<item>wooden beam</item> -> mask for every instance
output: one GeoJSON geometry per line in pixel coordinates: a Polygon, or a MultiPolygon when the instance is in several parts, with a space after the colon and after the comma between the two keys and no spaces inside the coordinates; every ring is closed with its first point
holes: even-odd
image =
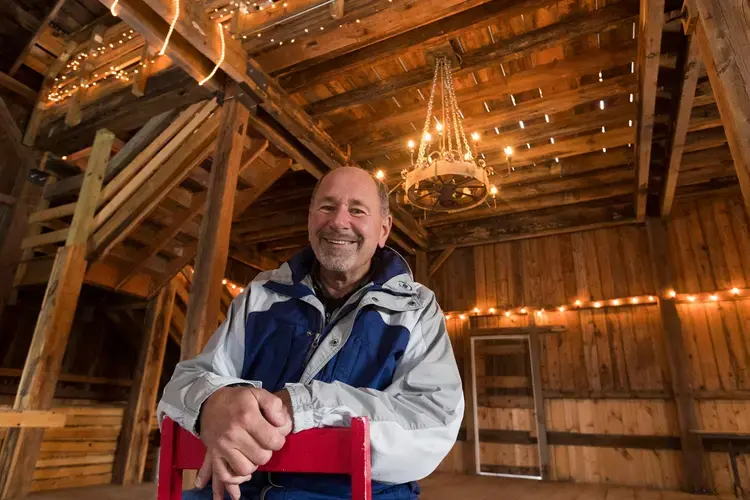
{"type": "Polygon", "coordinates": [[[22,254],[21,245],[28,223],[28,215],[39,203],[42,187],[31,182],[29,175],[35,166],[33,152],[22,144],[22,136],[2,98],[0,98],[0,154],[3,160],[0,170],[0,193],[7,192],[13,203],[0,207],[0,316],[12,293],[13,277],[22,254]]]}
{"type": "Polygon", "coordinates": [[[429,278],[429,266],[426,251],[421,250],[416,252],[415,280],[423,285],[428,286],[429,278]]]}
{"type": "Polygon", "coordinates": [[[468,211],[451,214],[436,215],[429,218],[424,222],[424,226],[430,228],[437,226],[470,220],[476,220],[495,217],[512,213],[536,210],[553,207],[559,207],[620,196],[625,192],[632,192],[632,184],[627,187],[629,181],[621,181],[610,184],[601,185],[593,188],[589,187],[549,194],[545,194],[529,198],[523,198],[513,201],[497,200],[497,207],[492,201],[490,207],[479,207],[468,211]]]}
{"type": "MultiPolygon", "coordinates": [[[[121,242],[140,224],[172,189],[185,179],[189,171],[201,164],[213,150],[219,120],[216,114],[205,120],[188,142],[174,153],[126,202],[91,236],[91,258],[101,258],[107,255],[117,244],[121,242]]],[[[106,210],[106,206],[97,214],[97,218],[106,210]]]]}
{"type": "Polygon", "coordinates": [[[152,55],[151,52],[151,47],[148,43],[144,43],[141,53],[141,62],[142,64],[134,78],[133,84],[131,90],[133,94],[138,97],[141,97],[145,95],[147,82],[150,75],[152,65],[151,60],[152,55]]]}
{"type": "Polygon", "coordinates": [[[540,335],[536,327],[535,317],[529,316],[529,323],[530,328],[528,332],[529,352],[530,369],[532,381],[532,392],[534,403],[534,411],[533,415],[535,422],[537,444],[539,452],[539,469],[542,480],[548,480],[550,477],[550,461],[549,454],[545,404],[543,394],[543,382],[541,372],[542,354],[541,356],[542,347],[540,335]]]}
{"type": "Polygon", "coordinates": [[[650,218],[646,221],[651,257],[652,269],[657,282],[661,323],[678,417],[682,452],[681,459],[683,466],[683,490],[693,493],[708,493],[708,480],[705,473],[702,440],[692,431],[700,428],[695,400],[692,395],[693,380],[691,374],[691,367],[685,348],[679,315],[675,300],[668,295],[674,286],[666,224],[658,219],[650,218]]]}
{"type": "MultiPolygon", "coordinates": [[[[105,186],[123,170],[131,164],[142,152],[148,145],[153,143],[156,139],[172,122],[177,114],[176,110],[169,110],[149,119],[111,159],[108,164],[105,173],[104,182],[105,186]]],[[[84,174],[79,174],[59,181],[45,188],[44,197],[51,200],[76,194],[82,185],[84,174]]],[[[91,155],[89,150],[87,156],[91,155]]],[[[70,160],[72,155],[68,155],[70,160]]]]}
{"type": "Polygon", "coordinates": [[[28,103],[35,103],[37,99],[37,92],[17,80],[11,76],[3,72],[0,72],[0,86],[19,96],[28,103]]]}
{"type": "Polygon", "coordinates": [[[494,219],[474,222],[468,221],[450,226],[441,226],[438,236],[430,247],[435,250],[457,247],[465,247],[508,242],[613,227],[635,223],[632,207],[632,200],[628,195],[627,185],[623,185],[622,194],[615,198],[581,203],[568,207],[551,207],[530,212],[521,212],[502,215],[494,219]]]}
{"type": "Polygon", "coordinates": [[[748,216],[750,216],[750,62],[750,44],[747,37],[750,32],[750,21],[747,2],[740,0],[719,1],[715,0],[689,0],[689,15],[698,18],[696,30],[701,55],[706,68],[721,116],[725,132],[734,161],[736,171],[748,216]]]}
{"type": "Polygon", "coordinates": [[[99,128],[111,129],[115,134],[125,137],[130,131],[143,127],[151,118],[210,98],[211,94],[205,89],[199,86],[179,68],[175,67],[151,76],[144,96],[138,97],[133,94],[130,87],[125,87],[101,99],[91,100],[89,104],[82,107],[80,124],[74,127],[65,127],[63,116],[44,121],[39,128],[39,135],[34,144],[36,148],[64,154],[82,149],[91,144],[94,135],[99,128]]]}
{"type": "MultiPolygon", "coordinates": [[[[114,138],[111,132],[102,129],[97,135],[65,246],[58,251],[34,332],[13,408],[18,411],[48,409],[51,405],[74,315],[86,269],[86,245],[93,221],[94,212],[101,189],[103,176],[114,138]]],[[[0,451],[0,496],[3,500],[24,497],[29,492],[36,460],[39,454],[43,433],[42,429],[10,429],[0,451]]]]}
{"type": "Polygon", "coordinates": [[[443,250],[435,261],[430,265],[428,274],[428,278],[432,277],[447,260],[452,254],[456,248],[455,246],[449,246],[443,250]]]}
{"type": "MultiPolygon", "coordinates": [[[[626,2],[603,7],[593,12],[584,12],[570,16],[561,22],[540,28],[512,39],[500,41],[496,44],[483,47],[461,54],[461,67],[454,72],[454,77],[460,77],[483,68],[491,64],[496,65],[517,59],[528,53],[567,43],[586,34],[600,32],[636,18],[637,14],[632,3],[626,2]]],[[[306,105],[306,111],[313,116],[320,117],[342,109],[386,99],[399,92],[412,88],[428,85],[433,80],[434,68],[428,65],[405,73],[401,73],[386,80],[380,81],[306,105]]]]}
{"type": "Polygon", "coordinates": [[[65,424],[66,414],[58,411],[39,411],[29,410],[25,411],[7,410],[0,410],[0,429],[7,428],[62,428],[65,424]]]}
{"type": "Polygon", "coordinates": [[[31,37],[15,60],[9,71],[9,75],[14,75],[21,66],[34,45],[36,44],[38,39],[42,32],[46,29],[48,25],[56,16],[65,2],[65,0],[57,0],[51,7],[50,9],[48,4],[44,5],[49,8],[44,17],[39,24],[31,37]]]}
{"type": "Polygon", "coordinates": [[[231,252],[231,258],[261,271],[273,270],[280,266],[279,262],[256,249],[242,246],[242,248],[234,248],[231,252]]]}
{"type": "Polygon", "coordinates": [[[220,113],[220,126],[213,163],[211,170],[208,203],[202,221],[190,299],[186,313],[186,321],[181,348],[181,359],[189,359],[196,356],[202,349],[218,323],[219,309],[219,300],[222,286],[221,282],[228,257],[230,233],[236,187],[248,123],[248,111],[236,98],[240,90],[236,84],[230,83],[225,91],[227,97],[220,113]]]}
{"type": "Polygon", "coordinates": [[[654,122],[662,33],[664,18],[665,0],[641,0],[639,21],[637,71],[639,82],[636,148],[636,177],[635,196],[636,218],[641,222],[645,220],[654,122]]]}
{"type": "Polygon", "coordinates": [[[332,2],[329,6],[330,14],[333,19],[341,19],[344,15],[344,0],[332,0],[332,2]]]}
{"type": "Polygon", "coordinates": [[[278,77],[282,87],[290,93],[298,92],[304,88],[326,83],[345,73],[371,64],[380,59],[408,49],[413,49],[418,45],[437,45],[484,25],[492,24],[493,20],[513,18],[532,10],[553,3],[549,0],[527,0],[522,2],[504,0],[483,3],[472,8],[453,14],[434,22],[403,32],[333,58],[310,57],[292,67],[292,72],[278,77]]]}
{"type": "MultiPolygon", "coordinates": [[[[456,90],[456,96],[461,105],[480,104],[487,100],[497,100],[499,95],[518,94],[543,87],[554,86],[563,79],[578,77],[582,74],[595,74],[602,70],[630,64],[636,57],[636,45],[629,42],[612,48],[593,49],[577,56],[555,61],[537,66],[531,69],[507,75],[502,81],[491,81],[484,84],[464,89],[456,90]]],[[[405,104],[395,112],[385,115],[345,121],[330,129],[330,133],[342,142],[348,142],[367,137],[375,133],[382,133],[383,129],[393,127],[409,127],[411,122],[418,123],[424,120],[425,109],[422,101],[409,105],[405,104]]],[[[546,95],[546,99],[539,99],[529,102],[528,107],[534,103],[539,107],[531,109],[539,116],[570,109],[570,102],[579,93],[586,93],[577,99],[582,103],[589,100],[602,99],[617,94],[631,91],[628,77],[616,79],[612,79],[616,84],[607,80],[568,91],[564,93],[546,95]],[[556,102],[558,107],[562,102],[563,108],[549,109],[556,102]]],[[[464,126],[470,130],[493,128],[499,119],[496,113],[483,113],[476,117],[468,116],[464,126]]],[[[510,114],[516,111],[508,99],[508,106],[502,110],[501,120],[508,121],[529,120],[528,109],[517,115],[510,114]]],[[[522,103],[518,108],[528,106],[522,103]]]]}
{"type": "Polygon", "coordinates": [[[128,405],[124,414],[115,463],[115,483],[125,485],[140,484],[143,479],[149,443],[150,426],[156,410],[156,403],[174,304],[176,291],[174,285],[167,285],[155,298],[150,301],[147,309],[143,336],[133,384],[128,405]]]}
{"type": "Polygon", "coordinates": [[[683,156],[684,148],[692,113],[693,104],[695,96],[697,81],[701,71],[698,44],[695,35],[688,35],[686,48],[682,63],[683,79],[675,112],[673,116],[673,130],[669,151],[668,168],[664,183],[660,207],[661,218],[666,218],[670,216],[677,186],[677,181],[683,156]]]}

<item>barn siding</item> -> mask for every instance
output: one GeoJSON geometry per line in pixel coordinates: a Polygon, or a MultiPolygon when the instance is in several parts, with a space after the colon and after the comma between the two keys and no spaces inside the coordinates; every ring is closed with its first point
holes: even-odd
{"type": "MultiPolygon", "coordinates": [[[[644,305],[559,312],[554,307],[580,301],[603,300],[650,294],[656,292],[645,226],[623,226],[614,228],[457,249],[436,274],[430,284],[445,311],[470,311],[475,308],[545,307],[547,312],[536,322],[567,327],[565,334],[543,336],[541,367],[548,430],[591,434],[679,436],[676,410],[671,395],[671,384],[657,305],[644,305]]],[[[750,299],[678,305],[685,347],[690,360],[702,430],[750,432],[750,299]]],[[[669,249],[674,270],[676,291],[706,297],[709,292],[750,285],[750,230],[740,197],[714,198],[677,204],[668,227],[669,249]]],[[[682,477],[679,451],[670,449],[638,449],[589,446],[550,446],[552,479],[679,489],[682,477]]],[[[468,358],[468,340],[472,323],[478,326],[527,326],[526,316],[462,319],[455,314],[446,322],[463,375],[468,358]]],[[[480,429],[521,430],[530,419],[527,408],[518,410],[479,408],[480,429]],[[523,412],[524,418],[508,418],[507,411],[523,412]]],[[[718,492],[731,492],[731,475],[726,453],[707,453],[707,469],[718,492]]],[[[470,443],[461,441],[441,466],[441,470],[466,471],[466,456],[474,453],[470,443]]],[[[508,459],[509,446],[485,442],[482,449],[483,460],[490,455],[498,464],[508,459]]],[[[750,482],[750,460],[740,457],[739,466],[743,484],[750,482]]]]}

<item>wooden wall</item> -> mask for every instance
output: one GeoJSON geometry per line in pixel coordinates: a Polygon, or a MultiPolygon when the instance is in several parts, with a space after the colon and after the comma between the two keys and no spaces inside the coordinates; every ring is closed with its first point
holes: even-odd
{"type": "MultiPolygon", "coordinates": [[[[459,318],[457,312],[494,307],[500,313],[507,307],[545,308],[545,314],[535,317],[537,324],[563,325],[567,332],[542,336],[541,370],[547,428],[551,435],[550,466],[552,479],[679,489],[682,480],[678,424],[657,305],[605,306],[598,309],[556,311],[556,306],[573,304],[575,300],[603,300],[650,294],[656,292],[645,226],[622,226],[614,228],[457,249],[430,281],[445,312],[454,311],[447,323],[462,373],[467,374],[470,329],[491,326],[527,326],[528,316],[459,318]]],[[[684,341],[690,359],[701,430],[750,433],[750,299],[703,302],[711,291],[750,287],[750,230],[741,199],[735,195],[679,203],[668,229],[670,255],[675,272],[677,292],[697,294],[697,302],[678,305],[684,341]]],[[[479,408],[480,429],[524,430],[532,424],[532,408],[479,408]]],[[[482,442],[482,460],[497,464],[508,463],[538,465],[534,445],[482,442]]],[[[705,463],[714,487],[721,492],[732,491],[727,453],[709,452],[705,463]]],[[[442,470],[466,471],[473,448],[461,441],[441,466],[442,470]]],[[[740,457],[739,464],[743,484],[750,484],[750,460],[740,457]]]]}

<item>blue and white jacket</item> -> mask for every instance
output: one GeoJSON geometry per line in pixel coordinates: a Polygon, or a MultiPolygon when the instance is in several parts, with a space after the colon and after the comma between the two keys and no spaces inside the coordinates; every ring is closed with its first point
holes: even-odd
{"type": "MultiPolygon", "coordinates": [[[[370,418],[373,488],[375,498],[410,498],[419,492],[415,482],[433,472],[455,443],[465,405],[461,382],[442,313],[433,292],[413,280],[406,261],[390,247],[380,250],[371,282],[355,292],[327,323],[323,304],[315,294],[311,273],[317,259],[309,247],[276,270],[259,274],[233,302],[226,318],[197,358],[179,363],[158,405],[159,422],[166,415],[194,433],[201,405],[215,391],[230,384],[249,383],[272,392],[287,388],[291,395],[295,433],[318,426],[347,426],[353,416],[365,416],[370,418]]],[[[350,498],[349,479],[341,477],[293,474],[274,474],[270,484],[309,493],[308,498],[350,498]]]]}

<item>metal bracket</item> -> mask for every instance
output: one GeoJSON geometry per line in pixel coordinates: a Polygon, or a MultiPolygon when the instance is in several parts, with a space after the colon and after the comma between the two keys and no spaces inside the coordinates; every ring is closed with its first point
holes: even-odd
{"type": "Polygon", "coordinates": [[[431,49],[425,51],[425,57],[428,67],[434,67],[436,62],[439,57],[446,57],[451,61],[451,65],[454,70],[460,68],[461,64],[459,55],[455,51],[450,43],[446,42],[438,46],[430,48],[431,49]]]}

